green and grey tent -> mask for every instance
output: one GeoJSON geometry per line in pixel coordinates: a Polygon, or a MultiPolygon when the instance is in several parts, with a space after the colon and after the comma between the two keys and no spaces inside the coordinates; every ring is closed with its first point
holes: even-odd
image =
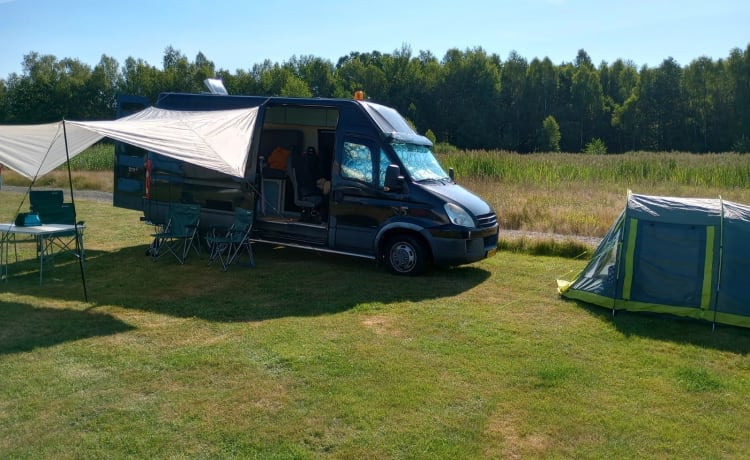
{"type": "Polygon", "coordinates": [[[585,269],[572,282],[558,281],[558,289],[562,296],[617,310],[658,312],[750,328],[750,207],[720,199],[685,198],[638,195],[629,193],[626,207],[599,245],[585,269]]]}

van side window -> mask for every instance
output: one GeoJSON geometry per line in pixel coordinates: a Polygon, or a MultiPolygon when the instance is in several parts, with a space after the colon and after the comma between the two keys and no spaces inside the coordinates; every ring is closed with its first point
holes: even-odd
{"type": "Polygon", "coordinates": [[[344,145],[341,166],[341,177],[361,181],[372,185],[374,181],[373,166],[373,156],[370,147],[366,145],[347,141],[344,145]]]}
{"type": "Polygon", "coordinates": [[[380,152],[379,169],[379,173],[378,188],[382,191],[384,188],[385,177],[386,171],[388,166],[392,163],[383,149],[381,147],[380,152]]]}

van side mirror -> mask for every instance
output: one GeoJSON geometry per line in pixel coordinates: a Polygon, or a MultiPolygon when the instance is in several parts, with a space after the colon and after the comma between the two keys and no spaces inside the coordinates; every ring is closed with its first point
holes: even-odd
{"type": "Polygon", "coordinates": [[[450,167],[448,172],[450,180],[454,182],[455,182],[455,172],[453,167],[450,167]]]}
{"type": "Polygon", "coordinates": [[[401,174],[399,166],[394,164],[390,164],[386,170],[384,184],[384,191],[390,191],[397,192],[402,190],[403,186],[404,178],[401,174]]]}

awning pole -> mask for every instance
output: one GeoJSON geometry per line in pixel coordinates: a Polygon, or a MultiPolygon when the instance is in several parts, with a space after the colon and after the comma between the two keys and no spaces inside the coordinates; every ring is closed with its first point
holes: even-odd
{"type": "Polygon", "coordinates": [[[83,262],[84,255],[80,237],[76,212],[76,208],[74,198],[72,177],[70,165],[70,161],[68,144],[66,126],[65,120],[63,118],[63,132],[65,144],[65,148],[67,168],[68,172],[71,201],[73,212],[73,219],[75,231],[76,248],[83,287],[84,299],[88,303],[85,272],[83,262]]]}

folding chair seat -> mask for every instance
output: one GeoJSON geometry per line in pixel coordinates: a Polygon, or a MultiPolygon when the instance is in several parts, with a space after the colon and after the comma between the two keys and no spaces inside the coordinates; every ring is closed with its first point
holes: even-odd
{"type": "Polygon", "coordinates": [[[214,229],[206,237],[206,242],[210,251],[209,266],[218,258],[224,271],[227,271],[232,263],[239,260],[241,252],[246,252],[248,257],[248,264],[254,267],[255,263],[250,239],[250,235],[252,228],[254,212],[239,208],[235,208],[235,212],[234,219],[232,224],[225,233],[218,229],[214,229]]]}
{"type": "Polygon", "coordinates": [[[160,231],[152,235],[154,239],[149,252],[154,261],[168,253],[176,257],[180,264],[184,264],[191,248],[200,256],[200,241],[198,237],[198,227],[200,216],[200,205],[175,203],[170,206],[167,222],[160,231]]]}

